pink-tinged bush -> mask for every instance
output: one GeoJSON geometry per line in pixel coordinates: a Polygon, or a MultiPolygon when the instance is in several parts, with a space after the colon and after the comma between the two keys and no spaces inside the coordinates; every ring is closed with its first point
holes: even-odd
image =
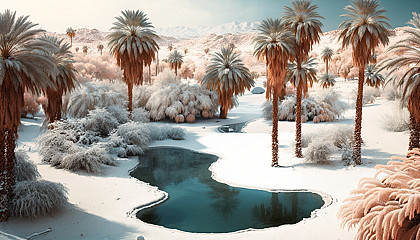
{"type": "Polygon", "coordinates": [[[40,109],[39,104],[37,100],[38,98],[39,97],[29,92],[25,92],[24,95],[24,106],[22,109],[21,116],[23,117],[27,117],[28,114],[31,114],[33,117],[40,109]]]}
{"type": "Polygon", "coordinates": [[[372,239],[393,239],[397,240],[420,239],[420,149],[414,149],[409,151],[406,158],[392,157],[390,161],[385,165],[378,165],[374,167],[378,170],[373,178],[363,178],[359,181],[358,188],[351,192],[351,196],[345,199],[338,212],[338,216],[342,221],[342,227],[358,227],[357,233],[355,239],[359,240],[372,239]]]}
{"type": "Polygon", "coordinates": [[[100,56],[81,53],[74,53],[74,59],[75,61],[74,66],[77,71],[76,77],[79,82],[84,82],[94,80],[92,79],[102,80],[106,79],[111,80],[118,79],[122,79],[122,72],[118,66],[117,66],[114,58],[108,54],[103,54],[100,56]]]}

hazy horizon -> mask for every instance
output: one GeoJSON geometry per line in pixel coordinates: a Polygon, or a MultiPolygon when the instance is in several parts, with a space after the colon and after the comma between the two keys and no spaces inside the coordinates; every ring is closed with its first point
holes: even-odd
{"type": "MultiPolygon", "coordinates": [[[[116,17],[120,15],[122,10],[130,9],[135,10],[140,10],[146,13],[151,23],[157,28],[164,28],[180,26],[186,27],[209,26],[215,26],[232,22],[258,22],[267,17],[275,18],[280,16],[284,6],[291,6],[290,0],[215,0],[211,1],[197,0],[181,0],[177,1],[165,0],[154,1],[146,0],[125,0],[121,1],[103,0],[92,0],[88,1],[78,0],[63,0],[59,1],[53,0],[36,1],[26,0],[11,1],[7,0],[2,6],[13,11],[17,11],[17,15],[30,15],[29,19],[47,31],[53,32],[64,33],[67,27],[97,29],[104,31],[108,31],[116,17]]],[[[420,11],[420,0],[382,0],[380,7],[387,11],[385,15],[390,19],[391,28],[404,26],[411,17],[414,10],[420,11]]],[[[327,0],[313,0],[313,4],[318,5],[318,13],[325,18],[322,22],[324,24],[323,31],[336,30],[340,22],[345,19],[339,16],[345,13],[344,6],[349,5],[349,1],[339,0],[335,1],[327,0]]]]}

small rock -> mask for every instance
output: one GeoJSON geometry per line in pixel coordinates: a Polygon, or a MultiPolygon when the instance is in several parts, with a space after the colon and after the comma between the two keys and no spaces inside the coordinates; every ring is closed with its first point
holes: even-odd
{"type": "Polygon", "coordinates": [[[261,94],[265,92],[264,88],[260,87],[254,87],[256,88],[252,89],[251,93],[256,94],[261,94]]]}
{"type": "Polygon", "coordinates": [[[137,240],[144,240],[146,239],[142,236],[139,236],[138,235],[137,240]]]}

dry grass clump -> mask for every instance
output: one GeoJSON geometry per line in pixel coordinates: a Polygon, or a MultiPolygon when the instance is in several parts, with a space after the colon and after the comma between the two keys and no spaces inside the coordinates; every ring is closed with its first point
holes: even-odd
{"type": "Polygon", "coordinates": [[[350,228],[358,225],[358,230],[355,239],[361,240],[368,239],[391,239],[400,240],[411,239],[420,239],[420,149],[414,149],[409,151],[406,158],[392,157],[387,165],[376,165],[377,171],[373,178],[363,178],[359,181],[358,188],[352,191],[351,196],[344,200],[343,205],[339,208],[338,216],[342,221],[342,227],[346,227],[350,228]]]}
{"type": "Polygon", "coordinates": [[[15,160],[14,174],[16,181],[35,180],[39,177],[40,177],[40,175],[35,164],[31,161],[30,161],[28,156],[25,152],[21,151],[16,151],[15,154],[16,157],[15,160]]]}
{"type": "Polygon", "coordinates": [[[30,180],[26,181],[20,181],[16,183],[13,192],[13,197],[9,208],[13,216],[22,217],[37,218],[42,216],[55,214],[61,211],[67,205],[67,189],[61,184],[43,180],[37,180],[35,181],[30,180]]]}

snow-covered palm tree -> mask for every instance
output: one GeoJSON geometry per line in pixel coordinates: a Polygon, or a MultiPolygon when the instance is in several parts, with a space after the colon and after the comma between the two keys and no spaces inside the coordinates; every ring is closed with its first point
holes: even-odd
{"type": "Polygon", "coordinates": [[[403,89],[401,102],[407,104],[407,108],[410,113],[410,134],[409,149],[420,148],[420,15],[417,13],[413,13],[413,18],[408,23],[413,26],[403,30],[408,36],[408,37],[396,43],[396,45],[390,47],[390,49],[394,54],[389,59],[385,59],[381,64],[383,68],[389,70],[390,79],[396,82],[399,87],[403,89]]]}
{"type": "Polygon", "coordinates": [[[116,17],[117,21],[112,24],[115,25],[111,28],[111,32],[107,37],[109,41],[108,45],[111,53],[117,60],[117,64],[123,71],[123,79],[128,86],[128,97],[129,101],[127,110],[132,111],[132,95],[133,85],[143,85],[143,65],[150,65],[155,58],[155,55],[159,48],[157,42],[159,38],[153,29],[153,25],[148,20],[145,13],[138,11],[126,10],[122,12],[122,16],[116,17]]]}
{"type": "Polygon", "coordinates": [[[334,75],[329,73],[324,73],[326,74],[323,74],[319,80],[318,80],[322,88],[334,87],[332,86],[334,86],[336,81],[335,82],[335,77],[334,75]]]}
{"type": "Polygon", "coordinates": [[[218,93],[219,103],[221,107],[221,111],[219,117],[225,119],[227,116],[228,109],[232,108],[234,104],[233,105],[232,99],[234,95],[240,95],[244,93],[246,89],[249,90],[254,84],[254,82],[249,71],[242,62],[238,53],[235,53],[231,47],[222,47],[221,52],[217,52],[213,54],[209,65],[206,69],[206,73],[202,81],[202,85],[209,89],[218,93]]]}
{"type": "Polygon", "coordinates": [[[181,66],[183,62],[183,57],[181,53],[177,50],[176,49],[170,53],[168,57],[168,62],[170,65],[171,69],[173,69],[175,70],[175,74],[177,77],[177,70],[182,67],[181,66]]]}
{"type": "Polygon", "coordinates": [[[50,53],[54,61],[59,72],[56,74],[52,73],[48,73],[50,78],[54,83],[54,87],[47,87],[46,91],[46,95],[48,100],[48,104],[46,110],[46,115],[50,123],[51,123],[57,120],[61,120],[62,102],[62,98],[63,94],[67,93],[74,89],[76,84],[75,69],[73,65],[74,61],[73,56],[70,51],[70,45],[67,43],[63,43],[63,39],[58,39],[57,37],[45,36],[40,39],[51,43],[55,47],[50,53]]]}
{"type": "MultiPolygon", "coordinates": [[[[292,2],[293,8],[286,6],[283,18],[290,27],[295,36],[296,45],[296,49],[294,57],[297,69],[301,68],[303,63],[309,59],[309,52],[311,51],[313,44],[320,42],[320,36],[322,33],[321,27],[324,25],[319,20],[324,18],[316,12],[317,6],[311,4],[311,2],[307,0],[297,0],[292,2]]],[[[307,86],[307,79],[301,78],[303,79],[295,80],[296,85],[295,86],[297,90],[296,93],[296,144],[295,153],[296,157],[302,157],[301,123],[301,111],[302,95],[308,91],[307,86]]],[[[296,75],[297,79],[306,75],[296,75]]]]}
{"type": "Polygon", "coordinates": [[[344,48],[350,46],[352,47],[352,56],[354,64],[359,69],[358,80],[358,91],[356,103],[355,129],[354,133],[353,156],[353,160],[357,165],[361,165],[361,148],[362,140],[361,136],[362,120],[363,93],[364,77],[364,71],[367,65],[372,61],[372,57],[375,53],[376,48],[381,44],[386,45],[389,41],[388,37],[389,33],[386,27],[390,27],[387,21],[388,19],[382,14],[386,11],[381,9],[378,10],[379,2],[378,0],[356,0],[351,1],[352,5],[349,5],[344,8],[348,13],[341,16],[348,17],[338,26],[341,31],[339,38],[342,42],[342,47],[344,48]]]}
{"type": "Polygon", "coordinates": [[[322,50],[321,55],[322,60],[326,63],[326,73],[327,75],[329,70],[328,68],[328,64],[334,54],[334,52],[330,47],[326,47],[322,50]]]}
{"type": "Polygon", "coordinates": [[[47,42],[36,38],[43,30],[33,28],[38,25],[29,21],[27,16],[16,17],[16,13],[6,9],[5,13],[0,13],[0,221],[6,221],[9,216],[9,212],[7,208],[7,203],[11,196],[14,183],[15,142],[17,137],[21,111],[24,105],[24,95],[25,89],[37,94],[46,90],[47,87],[54,87],[54,83],[50,79],[48,74],[56,74],[57,70],[53,60],[48,54],[54,46],[47,42]]]}
{"type": "Polygon", "coordinates": [[[104,48],[104,45],[102,44],[98,44],[100,45],[97,45],[98,50],[100,53],[101,56],[102,54],[102,52],[104,48]]]}
{"type": "Polygon", "coordinates": [[[278,100],[283,98],[285,94],[286,83],[285,79],[288,60],[295,53],[294,42],[294,38],[293,34],[287,26],[278,19],[267,19],[262,21],[258,29],[258,36],[254,39],[255,45],[254,55],[259,59],[266,62],[267,76],[267,84],[266,99],[268,100],[272,99],[273,104],[272,119],[272,166],[278,166],[278,100]]]}
{"type": "MultiPolygon", "coordinates": [[[[311,58],[307,61],[305,61],[301,63],[300,68],[296,61],[294,61],[288,65],[288,70],[286,78],[288,82],[290,82],[296,88],[298,87],[296,86],[301,86],[303,90],[304,93],[308,92],[309,87],[312,87],[313,83],[317,81],[316,74],[317,72],[316,67],[317,63],[315,62],[315,58],[311,58]]],[[[296,118],[301,117],[301,114],[296,113],[296,118]]]]}
{"type": "Polygon", "coordinates": [[[88,52],[88,48],[89,50],[88,46],[83,46],[82,49],[83,53],[87,54],[88,52]]]}

